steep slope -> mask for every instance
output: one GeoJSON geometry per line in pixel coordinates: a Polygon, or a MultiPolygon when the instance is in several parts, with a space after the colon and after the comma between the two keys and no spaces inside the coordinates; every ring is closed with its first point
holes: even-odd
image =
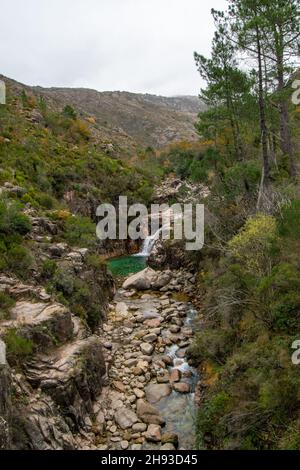
{"type": "Polygon", "coordinates": [[[54,88],[30,87],[0,76],[15,93],[20,93],[25,90],[37,97],[42,96],[53,110],[62,110],[66,105],[70,105],[76,109],[82,117],[92,118],[95,134],[104,141],[109,142],[124,152],[133,153],[138,147],[145,148],[150,146],[156,148],[162,147],[173,142],[184,140],[193,140],[197,138],[194,125],[198,113],[203,106],[197,97],[191,96],[164,97],[147,94],[138,94],[126,92],[99,92],[95,90],[76,88],[54,88]]]}
{"type": "Polygon", "coordinates": [[[142,147],[152,146],[156,148],[161,147],[175,141],[196,139],[196,134],[193,124],[200,109],[200,103],[196,106],[194,100],[183,97],[169,98],[115,91],[101,93],[94,90],[84,89],[66,89],[62,88],[44,89],[38,88],[39,92],[60,104],[70,104],[83,113],[89,114],[95,117],[98,125],[106,130],[111,129],[115,132],[124,133],[135,140],[142,147]]]}

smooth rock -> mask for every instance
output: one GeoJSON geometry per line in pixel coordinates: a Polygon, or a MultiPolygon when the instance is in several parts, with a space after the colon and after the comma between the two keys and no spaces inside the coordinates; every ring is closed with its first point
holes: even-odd
{"type": "Polygon", "coordinates": [[[174,383],[173,386],[174,390],[180,393],[189,393],[190,391],[190,385],[184,382],[179,382],[181,383],[174,383]]]}
{"type": "Polygon", "coordinates": [[[170,394],[172,390],[170,385],[168,384],[149,384],[146,388],[145,390],[147,399],[150,403],[155,403],[162,399],[170,394]]]}
{"type": "Polygon", "coordinates": [[[132,425],[139,421],[139,420],[137,416],[133,411],[126,408],[119,408],[114,415],[114,418],[117,424],[123,429],[127,429],[132,427],[132,425]]]}
{"type": "Polygon", "coordinates": [[[170,381],[171,383],[178,382],[179,382],[181,378],[181,374],[180,370],[176,369],[173,369],[170,374],[170,381]]]}
{"type": "Polygon", "coordinates": [[[143,423],[135,423],[132,427],[132,431],[140,433],[141,432],[142,432],[146,431],[147,427],[147,424],[143,423]]]}
{"type": "Polygon", "coordinates": [[[140,399],[137,402],[137,414],[140,419],[144,422],[148,424],[158,424],[162,425],[166,423],[160,412],[153,406],[149,403],[144,400],[140,399]]]}
{"type": "Polygon", "coordinates": [[[142,343],[140,346],[140,348],[143,354],[150,356],[152,353],[154,349],[154,346],[152,344],[148,343],[142,343]]]}
{"type": "Polygon", "coordinates": [[[123,289],[130,289],[145,290],[150,289],[152,283],[157,277],[157,272],[152,269],[148,267],[141,271],[127,278],[123,284],[123,289]]]}

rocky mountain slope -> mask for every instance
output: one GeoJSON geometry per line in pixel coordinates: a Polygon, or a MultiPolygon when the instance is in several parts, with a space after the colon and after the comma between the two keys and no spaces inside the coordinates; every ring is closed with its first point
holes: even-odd
{"type": "Polygon", "coordinates": [[[147,94],[138,94],[118,91],[108,92],[99,92],[95,90],[79,88],[47,88],[26,86],[2,76],[0,76],[15,93],[20,93],[24,90],[38,97],[43,97],[51,108],[55,110],[62,110],[67,104],[75,108],[81,117],[88,119],[93,128],[94,135],[119,149],[119,153],[133,153],[139,148],[145,148],[150,147],[159,148],[174,142],[184,140],[195,140],[197,136],[194,125],[197,115],[204,106],[197,97],[191,96],[164,97],[147,94]]]}

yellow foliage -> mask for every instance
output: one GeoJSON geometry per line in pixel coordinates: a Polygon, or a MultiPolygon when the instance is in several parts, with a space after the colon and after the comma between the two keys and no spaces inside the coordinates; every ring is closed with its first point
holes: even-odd
{"type": "Polygon", "coordinates": [[[237,260],[243,264],[247,271],[253,274],[260,274],[262,275],[269,270],[268,253],[268,249],[271,243],[275,238],[276,234],[276,219],[270,215],[259,214],[249,218],[238,234],[229,241],[228,245],[230,252],[237,260]]]}
{"type": "Polygon", "coordinates": [[[90,130],[87,124],[83,121],[79,119],[77,119],[73,122],[72,127],[72,131],[78,134],[82,137],[86,139],[88,139],[90,136],[90,130]]]}
{"type": "Polygon", "coordinates": [[[53,212],[53,216],[54,215],[56,219],[61,220],[65,220],[69,219],[72,215],[69,210],[65,210],[67,209],[63,210],[58,210],[53,212]]]}

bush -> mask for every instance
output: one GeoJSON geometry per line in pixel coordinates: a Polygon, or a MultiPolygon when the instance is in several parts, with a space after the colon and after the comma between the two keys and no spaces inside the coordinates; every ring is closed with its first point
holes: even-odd
{"type": "Polygon", "coordinates": [[[31,265],[33,260],[31,255],[28,250],[24,247],[20,245],[12,245],[8,250],[6,256],[6,260],[8,268],[13,272],[17,274],[22,278],[27,275],[27,273],[31,265]]]}
{"type": "Polygon", "coordinates": [[[56,262],[53,260],[48,259],[43,262],[41,273],[41,277],[46,280],[52,279],[55,274],[57,267],[56,262]]]}
{"type": "Polygon", "coordinates": [[[67,241],[70,245],[81,247],[88,247],[93,245],[96,241],[96,228],[89,218],[85,217],[77,216],[68,218],[65,222],[65,229],[64,236],[67,241]]]}
{"type": "Polygon", "coordinates": [[[255,275],[258,274],[262,275],[270,269],[270,258],[269,254],[271,246],[274,241],[277,230],[277,225],[275,217],[261,214],[256,215],[256,216],[248,218],[245,224],[238,234],[229,241],[228,245],[231,255],[242,263],[245,269],[250,273],[255,275]]]}
{"type": "Polygon", "coordinates": [[[0,233],[7,235],[16,233],[22,235],[26,235],[31,229],[31,225],[28,217],[21,213],[21,209],[20,205],[14,202],[6,200],[0,200],[0,233]]]}
{"type": "Polygon", "coordinates": [[[33,351],[33,342],[19,335],[16,330],[10,330],[6,335],[4,340],[6,344],[7,350],[7,357],[8,361],[12,364],[19,363],[27,358],[32,355],[33,351]]]}
{"type": "Polygon", "coordinates": [[[0,320],[6,319],[9,309],[13,307],[15,303],[15,300],[5,293],[0,291],[0,320]]]}

